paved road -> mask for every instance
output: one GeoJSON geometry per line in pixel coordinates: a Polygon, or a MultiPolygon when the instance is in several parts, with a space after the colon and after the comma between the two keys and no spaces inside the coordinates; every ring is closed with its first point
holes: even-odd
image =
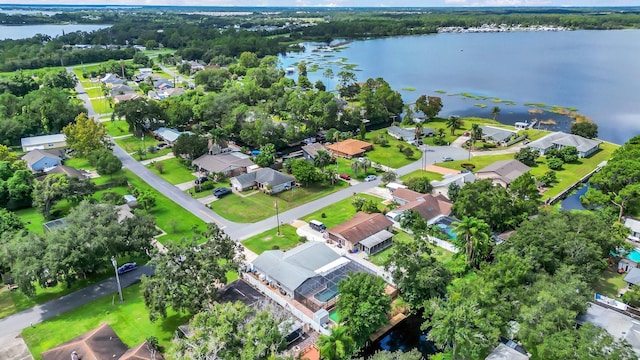
{"type": "MultiPolygon", "coordinates": [[[[5,318],[0,319],[0,337],[19,333],[25,328],[51,318],[90,302],[110,294],[116,294],[117,290],[115,276],[72,293],[5,318]]],[[[123,288],[127,287],[138,282],[143,274],[148,275],[153,275],[153,270],[147,266],[142,266],[126,274],[120,275],[121,284],[123,288]]],[[[116,302],[118,302],[117,295],[116,296],[116,302]]]]}
{"type": "MultiPolygon", "coordinates": [[[[75,88],[79,98],[83,101],[88,111],[87,115],[89,116],[87,117],[98,117],[98,115],[94,110],[89,98],[82,84],[78,81],[75,88]]],[[[75,72],[74,74],[73,69],[74,68],[68,67],[66,69],[67,72],[73,74],[75,77],[75,72]]]]}

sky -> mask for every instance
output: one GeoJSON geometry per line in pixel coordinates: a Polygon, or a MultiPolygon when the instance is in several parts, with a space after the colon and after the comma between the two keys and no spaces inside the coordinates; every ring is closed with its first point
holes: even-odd
{"type": "Polygon", "coordinates": [[[269,6],[292,7],[312,7],[316,6],[327,7],[430,7],[453,6],[640,6],[640,0],[87,0],[83,1],[75,0],[9,0],[4,2],[14,4],[36,5],[43,4],[88,5],[156,5],[187,6],[269,6]]]}

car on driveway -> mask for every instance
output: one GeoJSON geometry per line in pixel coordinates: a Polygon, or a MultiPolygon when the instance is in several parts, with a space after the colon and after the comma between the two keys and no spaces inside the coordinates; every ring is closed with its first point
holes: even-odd
{"type": "Polygon", "coordinates": [[[217,197],[218,198],[220,198],[224,196],[232,193],[232,190],[229,188],[224,187],[221,187],[213,189],[213,195],[217,197]]]}
{"type": "Polygon", "coordinates": [[[351,180],[351,179],[350,175],[346,174],[340,174],[339,177],[340,179],[347,180],[351,180]]]}
{"type": "Polygon", "coordinates": [[[454,160],[452,157],[448,156],[443,156],[442,159],[443,162],[455,161],[454,160]]]}
{"type": "Polygon", "coordinates": [[[195,184],[202,184],[210,179],[207,178],[209,177],[203,176],[201,177],[200,177],[195,180],[195,184]]]}
{"type": "Polygon", "coordinates": [[[136,269],[138,267],[137,263],[133,262],[129,263],[126,263],[121,266],[117,269],[117,273],[119,274],[123,274],[131,271],[136,269]]]}
{"type": "Polygon", "coordinates": [[[364,181],[367,182],[375,181],[378,178],[374,175],[367,175],[369,176],[365,177],[364,181]]]}

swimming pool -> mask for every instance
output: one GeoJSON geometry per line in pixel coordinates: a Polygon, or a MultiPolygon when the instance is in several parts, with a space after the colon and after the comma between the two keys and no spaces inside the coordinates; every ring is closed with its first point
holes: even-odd
{"type": "Polygon", "coordinates": [[[323,302],[327,302],[337,296],[338,292],[337,288],[329,287],[328,288],[317,293],[314,296],[318,301],[323,302]]]}
{"type": "Polygon", "coordinates": [[[436,224],[451,240],[456,240],[456,235],[451,225],[441,224],[443,223],[440,223],[436,224]]]}
{"type": "Polygon", "coordinates": [[[627,255],[627,257],[628,259],[637,263],[640,263],[640,252],[638,249],[634,249],[632,252],[627,255]]]}

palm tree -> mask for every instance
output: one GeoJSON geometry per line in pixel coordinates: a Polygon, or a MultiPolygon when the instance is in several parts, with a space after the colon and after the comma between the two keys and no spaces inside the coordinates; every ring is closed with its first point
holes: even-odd
{"type": "Polygon", "coordinates": [[[450,115],[446,123],[446,126],[450,129],[452,137],[454,134],[455,136],[455,130],[459,129],[463,124],[463,123],[460,117],[455,115],[450,115]]]}
{"type": "Polygon", "coordinates": [[[333,167],[329,167],[324,170],[324,173],[327,179],[330,183],[332,186],[337,180],[337,176],[336,178],[337,173],[336,169],[333,168],[333,167]]]}
{"type": "Polygon", "coordinates": [[[421,123],[417,123],[415,129],[415,139],[418,140],[422,138],[423,132],[423,124],[421,123]]]}
{"type": "Polygon", "coordinates": [[[483,133],[483,131],[479,124],[472,124],[471,134],[471,138],[474,142],[475,141],[482,139],[483,133]]]}
{"type": "Polygon", "coordinates": [[[474,268],[477,264],[477,255],[484,255],[488,249],[490,234],[490,230],[488,224],[482,220],[474,217],[465,217],[460,221],[452,224],[455,230],[456,236],[455,245],[461,250],[465,251],[468,265],[474,268]]]}
{"type": "Polygon", "coordinates": [[[321,359],[326,360],[336,360],[347,359],[353,353],[355,342],[348,333],[347,327],[343,326],[339,326],[332,329],[331,335],[324,335],[320,336],[318,343],[320,350],[321,359]]]}
{"type": "Polygon", "coordinates": [[[501,109],[500,110],[499,106],[494,106],[492,109],[491,113],[494,121],[497,117],[500,113],[501,109]]]}
{"type": "Polygon", "coordinates": [[[361,164],[359,160],[359,159],[355,158],[357,159],[352,159],[351,164],[352,171],[353,169],[357,178],[358,174],[358,173],[361,168],[361,164]]]}
{"type": "Polygon", "coordinates": [[[439,138],[443,138],[445,135],[445,129],[443,128],[439,128],[437,132],[439,138]]]}
{"type": "Polygon", "coordinates": [[[314,164],[315,166],[324,170],[325,166],[329,164],[331,162],[331,158],[330,154],[326,151],[322,150],[318,150],[316,157],[314,159],[314,164]]]}
{"type": "Polygon", "coordinates": [[[367,158],[359,158],[358,160],[360,163],[360,168],[366,173],[367,171],[372,165],[371,161],[367,158]]]}

